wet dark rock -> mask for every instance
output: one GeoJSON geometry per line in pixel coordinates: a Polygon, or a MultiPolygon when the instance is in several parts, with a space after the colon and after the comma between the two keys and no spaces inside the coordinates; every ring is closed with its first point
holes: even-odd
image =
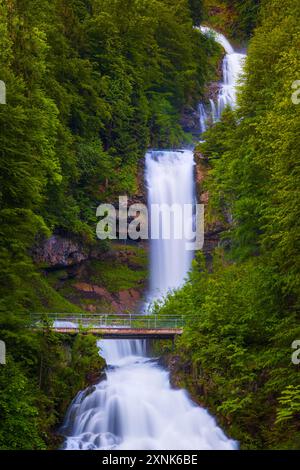
{"type": "Polygon", "coordinates": [[[198,134],[200,131],[200,118],[199,111],[191,107],[185,107],[183,112],[181,116],[180,123],[182,127],[185,132],[189,132],[193,134],[198,134]]]}
{"type": "Polygon", "coordinates": [[[88,388],[91,389],[91,394],[95,389],[95,385],[103,381],[107,380],[107,375],[105,370],[102,370],[102,371],[94,373],[89,374],[87,378],[88,382],[92,385],[88,388]]]}
{"type": "Polygon", "coordinates": [[[221,86],[221,82],[210,82],[207,88],[206,95],[205,97],[207,101],[210,99],[211,99],[216,103],[217,103],[220,92],[221,86]]]}
{"type": "Polygon", "coordinates": [[[92,394],[96,389],[95,385],[92,385],[85,389],[85,390],[82,394],[81,398],[80,399],[80,400],[82,403],[84,399],[88,396],[92,394]]]}

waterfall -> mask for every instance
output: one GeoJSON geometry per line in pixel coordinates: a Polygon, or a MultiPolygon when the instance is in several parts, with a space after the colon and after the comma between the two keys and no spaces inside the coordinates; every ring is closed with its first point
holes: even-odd
{"type": "MultiPolygon", "coordinates": [[[[193,227],[193,215],[182,211],[183,220],[177,217],[171,219],[168,208],[177,205],[181,208],[187,205],[192,208],[195,198],[194,175],[194,158],[192,150],[183,150],[181,151],[154,151],[146,153],[146,181],[148,192],[148,205],[151,215],[151,207],[166,204],[165,210],[162,214],[162,219],[153,222],[163,224],[181,224],[180,228],[174,225],[170,227],[170,239],[151,239],[150,244],[150,300],[162,297],[171,289],[175,289],[181,286],[190,268],[193,255],[191,251],[186,250],[185,245],[189,238],[185,236],[184,229],[193,227]],[[178,230],[184,235],[176,240],[176,234],[178,230]]],[[[154,227],[154,232],[159,231],[159,227],[154,227]]]]}
{"type": "MultiPolygon", "coordinates": [[[[139,340],[102,340],[97,343],[101,354],[107,361],[106,378],[97,384],[78,393],[69,407],[61,432],[66,436],[63,448],[67,450],[232,450],[237,449],[237,443],[227,438],[214,419],[205,409],[194,404],[185,390],[171,389],[169,374],[147,351],[147,342],[139,340]]],[[[151,230],[159,234],[158,239],[150,239],[150,284],[149,301],[162,297],[171,289],[175,289],[181,286],[190,268],[193,254],[186,249],[186,241],[190,239],[193,227],[193,214],[182,211],[184,219],[166,221],[166,212],[153,222],[152,215],[154,206],[164,204],[168,206],[177,205],[181,208],[186,205],[193,205],[195,196],[194,167],[193,151],[188,150],[175,150],[171,151],[149,151],[145,156],[146,180],[148,195],[148,203],[151,216],[151,230]],[[170,239],[164,239],[162,230],[159,225],[162,218],[170,230],[170,239]],[[182,223],[186,230],[181,238],[175,236],[182,223]]],[[[211,101],[212,121],[217,120],[226,103],[235,104],[235,92],[234,88],[239,72],[240,62],[228,41],[221,35],[216,35],[229,56],[224,62],[224,81],[217,106],[211,101]]],[[[199,105],[201,130],[206,128],[207,115],[204,106],[199,105]]]]}
{"type": "Polygon", "coordinates": [[[88,389],[79,393],[73,401],[67,413],[62,432],[67,436],[64,447],[68,450],[186,450],[233,450],[237,445],[226,437],[213,418],[206,410],[192,403],[186,391],[172,389],[170,385],[169,374],[166,370],[158,366],[157,362],[148,357],[146,353],[146,344],[137,340],[104,340],[99,342],[99,346],[108,364],[107,379],[88,389]]]}
{"type": "MultiPolygon", "coordinates": [[[[222,65],[222,80],[216,103],[210,98],[210,116],[213,123],[217,122],[220,118],[226,106],[235,107],[237,99],[236,92],[239,79],[242,75],[243,67],[246,55],[235,51],[234,49],[224,35],[216,32],[210,28],[202,26],[200,29],[204,34],[211,34],[215,39],[224,49],[226,53],[222,65]]],[[[204,126],[200,126],[201,131],[206,130],[207,116],[204,126]]],[[[204,103],[201,103],[199,108],[203,108],[206,114],[204,103]]]]}
{"type": "Polygon", "coordinates": [[[218,118],[218,114],[216,106],[213,100],[212,99],[208,100],[210,101],[210,105],[211,111],[212,121],[213,123],[217,122],[218,118]]]}
{"type": "Polygon", "coordinates": [[[199,105],[199,113],[200,125],[200,129],[201,133],[205,132],[207,129],[207,121],[208,117],[206,112],[205,109],[204,105],[201,102],[199,105]]]}

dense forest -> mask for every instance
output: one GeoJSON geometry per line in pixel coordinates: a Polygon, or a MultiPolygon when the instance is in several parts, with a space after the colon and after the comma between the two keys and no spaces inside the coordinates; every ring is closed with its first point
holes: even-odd
{"type": "Polygon", "coordinates": [[[299,189],[300,109],[292,99],[294,81],[299,78],[300,68],[299,36],[300,32],[300,4],[291,0],[264,2],[259,17],[259,25],[250,41],[245,73],[239,91],[239,107],[235,113],[228,109],[223,115],[222,120],[206,132],[204,141],[197,149],[203,171],[208,174],[203,190],[210,194],[206,217],[207,230],[217,222],[224,226],[221,241],[214,255],[213,266],[206,267],[202,255],[197,256],[189,280],[184,288],[168,298],[160,314],[175,312],[197,316],[197,324],[193,321],[177,345],[182,374],[180,383],[186,387],[218,416],[232,437],[240,441],[242,448],[253,449],[300,448],[299,412],[300,406],[299,365],[292,363],[292,342],[300,338],[299,315],[300,288],[299,265],[299,189]]]}
{"type": "Polygon", "coordinates": [[[231,437],[240,441],[242,448],[255,449],[300,448],[300,404],[299,367],[291,362],[292,342],[300,338],[299,315],[299,143],[300,107],[292,103],[292,83],[300,77],[300,5],[293,0],[100,0],[0,0],[0,79],[6,83],[7,105],[0,105],[0,338],[7,346],[6,366],[0,365],[0,449],[56,449],[60,443],[54,433],[75,393],[94,381],[104,365],[92,336],[79,334],[75,340],[54,334],[49,327],[40,334],[27,329],[29,312],[73,311],[75,307],[51,287],[32,258],[32,248],[53,233],[73,237],[92,247],[95,243],[96,209],[99,203],[114,200],[120,194],[134,195],[137,189],[138,168],[148,147],[172,148],[192,144],[192,138],[180,123],[187,109],[196,109],[205,92],[205,86],[216,77],[221,50],[211,37],[206,37],[193,27],[203,22],[224,32],[240,45],[249,44],[247,64],[239,92],[239,106],[236,111],[226,110],[221,121],[209,129],[196,149],[198,164],[207,176],[202,190],[210,193],[205,222],[208,228],[221,223],[224,231],[212,263],[207,265],[201,253],[196,256],[187,284],[156,307],[160,315],[176,312],[187,316],[187,326],[172,355],[178,359],[178,383],[187,388],[195,399],[212,411],[231,437]],[[189,324],[189,314],[197,318],[197,324],[189,324]]]}

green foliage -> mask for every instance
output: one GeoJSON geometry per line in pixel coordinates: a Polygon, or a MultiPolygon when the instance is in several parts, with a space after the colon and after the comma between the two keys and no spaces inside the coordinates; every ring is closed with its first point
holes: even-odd
{"type": "Polygon", "coordinates": [[[58,447],[58,438],[54,433],[67,407],[74,396],[79,390],[86,387],[94,377],[98,377],[104,366],[104,362],[99,355],[95,337],[87,335],[79,335],[74,339],[53,333],[50,329],[46,329],[41,333],[34,333],[27,329],[15,318],[11,316],[1,320],[1,339],[5,341],[8,353],[7,364],[0,367],[0,383],[1,387],[0,406],[1,429],[0,434],[0,449],[19,450],[44,449],[48,447],[58,447]]]}
{"type": "Polygon", "coordinates": [[[147,252],[144,248],[132,245],[113,244],[112,246],[114,255],[110,262],[93,260],[90,266],[89,278],[91,282],[102,286],[112,293],[116,293],[120,291],[132,289],[139,287],[145,283],[147,278],[148,258],[147,252]]]}
{"type": "Polygon", "coordinates": [[[239,41],[247,39],[251,36],[259,18],[259,12],[261,3],[264,3],[260,0],[204,0],[204,19],[208,21],[211,26],[226,33],[233,38],[239,41]]]}
{"type": "Polygon", "coordinates": [[[96,262],[96,260],[93,264],[93,271],[100,273],[90,279],[93,282],[97,282],[107,288],[109,292],[113,293],[134,288],[140,283],[144,283],[147,277],[147,269],[132,269],[126,265],[121,262],[113,262],[109,265],[106,263],[96,262]]]}
{"type": "Polygon", "coordinates": [[[239,0],[224,0],[228,7],[234,8],[237,13],[237,20],[233,23],[232,34],[235,37],[249,37],[253,31],[253,30],[256,25],[260,4],[262,3],[261,0],[243,0],[242,2],[239,0]]]}
{"type": "Polygon", "coordinates": [[[1,168],[1,210],[7,210],[6,217],[16,208],[27,210],[32,222],[41,214],[50,229],[63,230],[92,238],[95,222],[95,209],[100,202],[122,192],[134,193],[137,162],[149,144],[169,146],[178,145],[187,138],[178,124],[180,114],[185,103],[196,103],[202,91],[207,72],[207,58],[205,54],[205,44],[198,33],[193,30],[188,2],[139,2],[131,0],[124,7],[124,2],[103,0],[52,2],[30,0],[26,4],[21,0],[15,0],[8,5],[1,1],[1,17],[2,45],[0,57],[2,79],[7,83],[7,106],[0,107],[1,168]]]}
{"type": "Polygon", "coordinates": [[[6,293],[17,291],[16,284],[20,283],[25,269],[33,271],[27,252],[38,237],[47,236],[53,231],[76,235],[91,244],[95,239],[96,209],[100,202],[114,201],[119,194],[134,194],[137,190],[136,178],[139,160],[149,145],[170,147],[180,145],[189,138],[178,124],[184,106],[196,104],[203,90],[204,83],[211,71],[209,64],[213,44],[193,29],[189,2],[151,0],[146,2],[113,0],[35,1],[14,0],[8,3],[0,1],[0,29],[2,38],[0,52],[1,79],[7,84],[7,106],[0,106],[0,139],[1,143],[0,182],[0,222],[1,228],[0,257],[0,272],[7,281],[6,293]]]}
{"type": "Polygon", "coordinates": [[[195,25],[199,26],[201,23],[203,18],[204,12],[204,7],[203,0],[189,0],[189,5],[191,12],[192,17],[194,25],[195,25]]]}
{"type": "Polygon", "coordinates": [[[13,358],[9,354],[6,366],[1,366],[0,373],[0,386],[1,390],[0,401],[0,414],[1,418],[0,441],[0,450],[16,450],[21,449],[25,450],[40,449],[45,449],[45,444],[42,439],[38,427],[38,411],[33,393],[33,388],[19,366],[14,362],[13,358]]]}
{"type": "Polygon", "coordinates": [[[277,412],[277,416],[276,423],[278,423],[289,420],[299,414],[300,410],[300,385],[294,387],[289,385],[282,393],[279,399],[280,406],[277,412]]]}

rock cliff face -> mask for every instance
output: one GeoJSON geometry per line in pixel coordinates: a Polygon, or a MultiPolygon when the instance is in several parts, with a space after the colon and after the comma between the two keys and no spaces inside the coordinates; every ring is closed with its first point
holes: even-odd
{"type": "Polygon", "coordinates": [[[148,261],[147,250],[147,244],[140,243],[132,244],[111,243],[104,251],[102,244],[88,246],[77,240],[57,235],[53,236],[39,244],[33,249],[33,259],[40,268],[50,285],[63,297],[75,305],[88,312],[117,313],[129,311],[133,312],[139,310],[147,285],[147,265],[148,261]]]}
{"type": "Polygon", "coordinates": [[[92,253],[91,250],[83,246],[83,244],[72,239],[56,235],[54,235],[45,240],[33,248],[33,259],[38,264],[46,265],[47,267],[58,268],[62,268],[76,265],[85,261],[91,257],[96,255],[96,253],[92,253]]]}

